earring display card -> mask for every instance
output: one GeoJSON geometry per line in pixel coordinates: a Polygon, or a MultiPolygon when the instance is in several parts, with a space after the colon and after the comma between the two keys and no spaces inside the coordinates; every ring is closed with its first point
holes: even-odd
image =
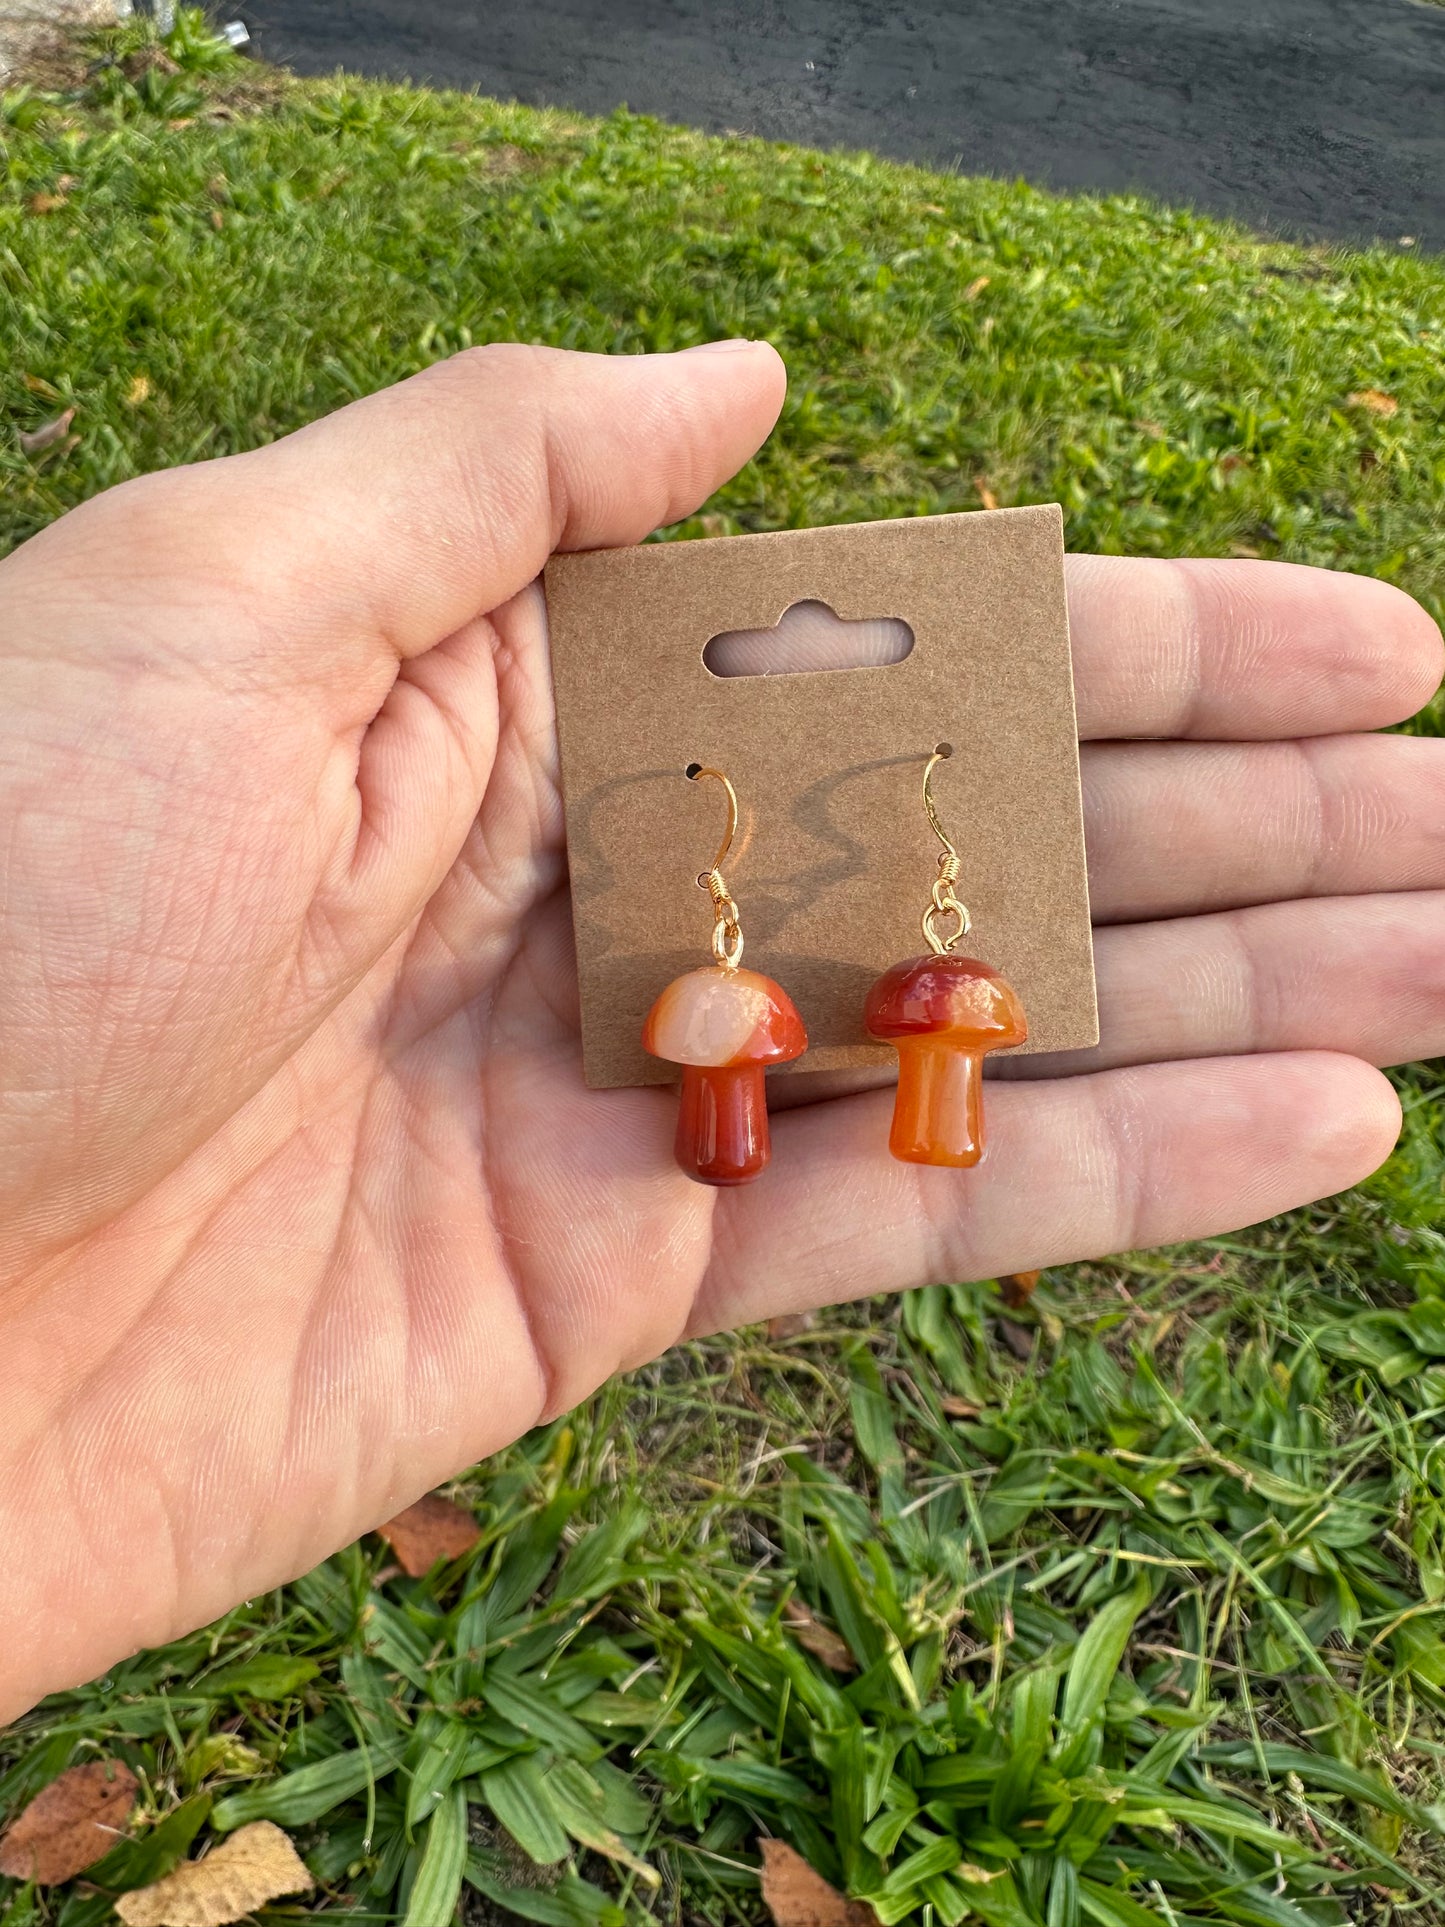
{"type": "Polygon", "coordinates": [[[1032,1052],[1089,1047],[1098,1036],[1059,508],[1053,505],[670,543],[554,557],[546,571],[587,1082],[595,1088],[671,1081],[677,1072],[642,1051],[639,1031],[652,1002],[673,976],[711,961],[712,902],[695,878],[710,865],[727,820],[720,785],[686,780],[690,763],[724,769],[738,792],[741,825],[724,870],[740,914],[748,965],[778,980],[794,1000],[808,1029],[810,1050],[789,1072],[891,1063],[862,1027],[867,987],[889,965],[926,949],[920,928],[940,850],[921,805],[924,761],[940,742],[953,747],[932,781],[940,818],[963,858],[957,890],[974,922],[957,950],[995,965],[1014,986],[1028,1014],[1032,1052]],[[702,660],[710,639],[728,632],[771,629],[798,602],[823,603],[845,621],[893,617],[912,631],[912,650],[886,666],[808,672],[715,676],[702,660]]]}

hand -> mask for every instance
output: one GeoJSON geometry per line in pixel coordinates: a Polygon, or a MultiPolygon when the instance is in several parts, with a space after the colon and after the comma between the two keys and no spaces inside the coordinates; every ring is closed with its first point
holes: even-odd
{"type": "Polygon", "coordinates": [[[1070,560],[1104,1035],[1087,1074],[1018,1079],[994,1088],[991,1161],[967,1178],[889,1160],[887,1092],[855,1090],[781,1115],[768,1178],[733,1194],[700,1189],[673,1168],[671,1094],[582,1087],[542,595],[535,579],[550,549],[628,543],[697,506],[767,435],[784,382],[771,349],[741,346],[620,360],[503,346],[464,355],[257,453],[142,479],[85,504],[0,564],[0,1342],[7,1419],[0,1437],[0,1719],[309,1566],[436,1483],[689,1332],[954,1276],[985,1276],[1225,1230],[1350,1185],[1388,1155],[1399,1111],[1377,1065],[1445,1048],[1445,744],[1356,734],[1400,719],[1431,695],[1441,668],[1438,632],[1411,600],[1380,583],[1270,564],[1070,560]]]}

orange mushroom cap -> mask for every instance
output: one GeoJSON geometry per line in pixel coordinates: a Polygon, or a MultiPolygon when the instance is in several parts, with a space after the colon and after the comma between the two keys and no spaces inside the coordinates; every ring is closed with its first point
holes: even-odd
{"type": "Polygon", "coordinates": [[[871,1035],[883,1040],[929,1035],[950,1036],[966,1048],[989,1050],[1011,1047],[1027,1040],[1027,1025],[1022,1007],[1013,990],[991,966],[970,957],[926,954],[897,963],[871,986],[865,1005],[865,1025],[871,1035]]]}
{"type": "Polygon", "coordinates": [[[758,972],[713,965],[688,972],[669,983],[655,1002],[643,1026],[642,1045],[650,1054],[678,1064],[717,1068],[790,1062],[807,1050],[805,1026],[791,1000],[777,983],[758,972]]]}

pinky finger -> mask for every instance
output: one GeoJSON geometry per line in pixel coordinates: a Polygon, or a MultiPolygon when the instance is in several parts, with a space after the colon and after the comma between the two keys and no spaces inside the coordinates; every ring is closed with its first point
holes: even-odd
{"type": "Polygon", "coordinates": [[[775,1119],[774,1163],[762,1183],[720,1198],[712,1260],[690,1326],[698,1333],[859,1297],[957,1279],[990,1277],[1226,1232],[1347,1188],[1369,1174],[1390,1154],[1401,1124],[1398,1101],[1384,1076],[1356,1059],[1329,1052],[1284,1052],[1113,1070],[1064,1080],[989,1086],[990,1152],[972,1172],[896,1163],[886,1151],[892,1092],[875,1092],[803,1108],[775,1119]]]}

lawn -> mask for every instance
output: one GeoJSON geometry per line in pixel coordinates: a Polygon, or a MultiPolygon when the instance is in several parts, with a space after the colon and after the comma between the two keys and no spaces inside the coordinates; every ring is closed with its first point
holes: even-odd
{"type": "MultiPolygon", "coordinates": [[[[43,1890],[0,1880],[0,1927],[102,1927],[114,1896],[262,1817],[294,1835],[320,1891],[267,1912],[428,1926],[519,1917],[557,1927],[758,1920],[758,1837],[782,1838],[883,1921],[995,1927],[1311,1927],[1445,1921],[1445,1203],[1439,1077],[1425,1066],[1400,1077],[1408,1126],[1395,1160],[1361,1191],[1230,1240],[1050,1274],[1022,1310],[987,1280],[680,1350],[457,1482],[482,1531],[473,1550],[415,1580],[372,1538],[302,1580],[0,1732],[0,1818],[77,1760],[124,1760],[142,1789],[128,1837],[82,1880],[43,1890]]],[[[4,100],[0,226],[6,353],[0,384],[0,548],[128,474],[256,445],[469,343],[509,337],[625,353],[747,332],[777,343],[793,379],[772,443],[680,536],[1058,499],[1076,549],[1274,556],[1383,575],[1445,615],[1445,266],[1407,253],[1298,249],[1136,199],[1086,200],[750,141],[707,139],[622,113],[600,122],[346,80],[298,83],[238,66],[185,15],[161,62],[134,28],[4,100]]]]}

